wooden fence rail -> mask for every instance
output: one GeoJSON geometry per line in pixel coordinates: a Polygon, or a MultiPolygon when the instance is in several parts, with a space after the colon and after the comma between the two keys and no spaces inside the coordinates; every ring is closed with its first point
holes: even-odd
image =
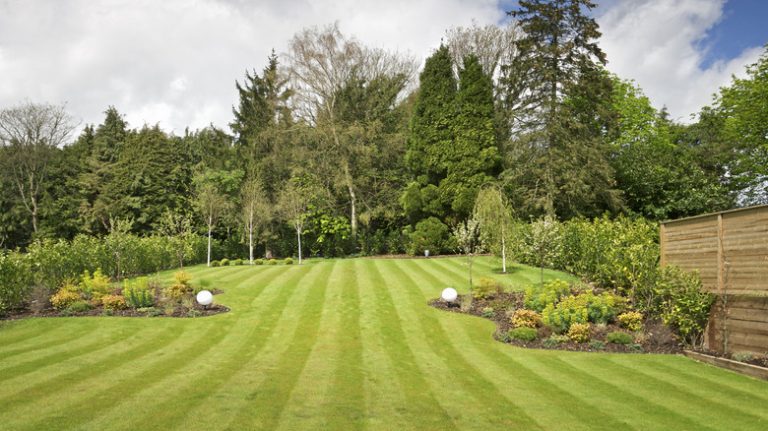
{"type": "Polygon", "coordinates": [[[768,205],[759,206],[663,222],[660,227],[661,265],[674,264],[685,270],[699,271],[705,289],[718,295],[718,301],[711,314],[705,337],[705,348],[721,352],[747,352],[768,353],[768,205]]]}

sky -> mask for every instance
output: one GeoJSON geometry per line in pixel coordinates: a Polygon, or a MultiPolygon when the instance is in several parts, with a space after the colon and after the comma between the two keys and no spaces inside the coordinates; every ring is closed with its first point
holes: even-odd
{"type": "MultiPolygon", "coordinates": [[[[514,1],[481,0],[347,0],[325,1],[301,0],[163,0],[0,0],[0,109],[23,102],[66,103],[67,109],[81,125],[100,123],[108,106],[116,106],[132,127],[158,124],[165,130],[181,135],[186,127],[195,129],[213,125],[226,128],[232,118],[231,107],[237,103],[236,80],[242,80],[246,70],[262,70],[272,49],[283,54],[292,35],[306,27],[338,22],[341,31],[369,45],[402,52],[422,60],[432,53],[449,27],[503,22],[514,1]]],[[[665,105],[673,118],[687,123],[702,106],[709,104],[718,88],[729,83],[733,74],[743,76],[746,65],[756,62],[768,40],[768,0],[597,0],[600,5],[593,12],[603,34],[599,43],[608,56],[608,69],[623,78],[635,80],[658,109],[665,105]]]]}

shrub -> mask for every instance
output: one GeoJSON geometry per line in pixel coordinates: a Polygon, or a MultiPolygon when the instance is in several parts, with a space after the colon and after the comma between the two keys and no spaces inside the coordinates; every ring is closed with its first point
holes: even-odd
{"type": "Polygon", "coordinates": [[[51,304],[54,308],[58,310],[62,310],[67,308],[73,303],[79,301],[83,299],[81,295],[75,291],[71,290],[71,286],[66,286],[58,290],[57,294],[52,295],[50,299],[51,304]]]}
{"type": "Polygon", "coordinates": [[[220,265],[220,261],[216,260],[212,261],[210,263],[211,268],[212,267],[219,267],[220,265]]]}
{"type": "Polygon", "coordinates": [[[97,300],[102,296],[111,293],[113,289],[112,288],[109,277],[106,276],[102,273],[100,268],[97,268],[92,275],[86,270],[82,275],[78,290],[83,293],[83,296],[87,298],[93,298],[97,300]]]}
{"type": "Polygon", "coordinates": [[[511,318],[511,323],[516,327],[523,327],[536,328],[541,322],[541,318],[540,314],[532,310],[524,309],[519,309],[514,312],[511,318]]]}
{"type": "Polygon", "coordinates": [[[235,259],[230,262],[231,267],[232,266],[239,266],[243,264],[243,260],[241,259],[235,259]]]}
{"type": "Polygon", "coordinates": [[[193,290],[191,286],[176,283],[165,288],[164,291],[164,295],[168,298],[175,300],[180,300],[186,296],[193,293],[193,290]]]}
{"type": "Polygon", "coordinates": [[[522,327],[511,329],[508,334],[510,338],[521,341],[528,342],[534,341],[537,337],[537,330],[534,328],[522,327]]]}
{"type": "Polygon", "coordinates": [[[625,298],[606,292],[599,295],[595,295],[591,292],[585,292],[578,295],[577,300],[585,303],[588,310],[589,321],[595,323],[602,323],[606,324],[615,320],[617,314],[624,310],[627,302],[625,298]]]}
{"type": "Polygon", "coordinates": [[[494,295],[500,292],[501,288],[498,283],[494,279],[487,277],[481,277],[476,285],[472,289],[472,294],[475,299],[488,299],[494,297],[494,295]]]}
{"type": "Polygon", "coordinates": [[[615,331],[607,334],[606,338],[606,342],[615,344],[628,345],[633,342],[633,337],[629,334],[625,332],[615,331]]]}
{"type": "Polygon", "coordinates": [[[293,265],[294,262],[292,258],[290,257],[286,257],[283,262],[287,265],[293,265]]]}
{"type": "Polygon", "coordinates": [[[254,259],[253,264],[256,265],[262,265],[264,264],[264,260],[260,258],[258,259],[254,259]]]}
{"type": "Polygon", "coordinates": [[[275,259],[269,259],[267,262],[268,265],[277,265],[277,260],[275,259]]]}
{"type": "Polygon", "coordinates": [[[493,308],[491,307],[484,307],[482,311],[481,315],[486,318],[492,318],[495,316],[495,312],[493,308]]]}
{"type": "Polygon", "coordinates": [[[605,348],[605,343],[602,341],[598,340],[594,340],[589,342],[589,348],[592,350],[604,350],[605,348]]]}
{"type": "Polygon", "coordinates": [[[124,296],[118,295],[113,295],[109,294],[101,297],[101,302],[104,308],[110,310],[121,310],[127,308],[126,300],[124,296]]]}
{"type": "Polygon", "coordinates": [[[657,291],[661,299],[661,316],[664,323],[676,329],[687,344],[696,346],[700,344],[703,332],[709,319],[710,310],[716,298],[714,294],[703,291],[700,278],[697,273],[687,273],[674,266],[668,266],[660,269],[657,291]]]}
{"type": "Polygon", "coordinates": [[[88,311],[93,308],[89,302],[82,300],[78,300],[69,304],[65,309],[66,312],[70,314],[75,313],[80,313],[88,311]]]}
{"type": "Polygon", "coordinates": [[[230,262],[229,259],[225,258],[223,259],[221,259],[220,264],[222,267],[229,266],[230,262]]]}
{"type": "Polygon", "coordinates": [[[750,352],[735,352],[731,355],[731,359],[736,361],[743,362],[748,362],[754,360],[756,357],[756,355],[750,352]]]}
{"type": "Polygon", "coordinates": [[[183,271],[179,271],[174,274],[174,279],[176,282],[176,284],[187,286],[188,286],[192,278],[189,274],[183,271]]]}
{"type": "Polygon", "coordinates": [[[590,325],[587,323],[573,323],[568,330],[567,336],[571,340],[577,343],[583,343],[589,341],[590,337],[590,325]]]}
{"type": "Polygon", "coordinates": [[[526,288],[524,301],[525,307],[541,313],[548,305],[557,303],[563,296],[570,294],[570,287],[568,283],[562,280],[553,280],[541,286],[530,286],[526,288]]]}
{"type": "Polygon", "coordinates": [[[133,281],[125,281],[122,293],[128,306],[135,309],[151,307],[155,304],[155,296],[154,289],[151,288],[146,277],[142,277],[133,281]]]}
{"type": "Polygon", "coordinates": [[[643,324],[643,315],[636,311],[631,311],[618,315],[618,321],[621,326],[631,331],[641,331],[643,324]]]}
{"type": "Polygon", "coordinates": [[[414,255],[422,255],[428,249],[433,256],[449,250],[452,248],[450,229],[441,221],[435,217],[429,217],[418,222],[413,231],[407,232],[410,242],[408,249],[409,254],[414,255]]]}
{"type": "Polygon", "coordinates": [[[15,252],[11,252],[6,254],[0,251],[0,316],[8,311],[16,308],[20,308],[28,297],[33,281],[31,274],[32,262],[29,256],[15,252]]]}
{"type": "Polygon", "coordinates": [[[565,335],[554,334],[547,338],[542,341],[542,346],[546,348],[552,348],[556,347],[561,344],[569,341],[569,338],[565,335]]]}
{"type": "Polygon", "coordinates": [[[570,295],[563,298],[556,306],[552,304],[547,305],[542,312],[542,322],[554,330],[555,332],[562,333],[567,331],[573,323],[586,323],[589,321],[588,316],[588,310],[586,305],[583,301],[579,300],[577,296],[570,295]]]}

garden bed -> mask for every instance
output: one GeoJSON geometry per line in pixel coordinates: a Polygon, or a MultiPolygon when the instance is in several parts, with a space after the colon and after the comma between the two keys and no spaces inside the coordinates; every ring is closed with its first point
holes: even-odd
{"type": "Polygon", "coordinates": [[[594,352],[598,351],[622,353],[652,353],[675,354],[682,352],[682,347],[676,336],[662,322],[648,321],[644,322],[644,331],[640,334],[635,334],[632,344],[617,344],[604,341],[606,334],[623,330],[616,324],[598,325],[592,325],[590,332],[590,338],[593,342],[578,343],[564,340],[557,343],[549,342],[549,337],[553,334],[552,330],[544,326],[537,328],[537,336],[535,340],[527,342],[510,338],[507,334],[513,327],[509,316],[514,310],[524,309],[524,292],[502,292],[495,294],[491,299],[473,299],[468,301],[468,295],[460,295],[452,304],[438,298],[429,301],[429,305],[445,311],[467,314],[488,319],[496,323],[496,329],[493,336],[496,340],[526,348],[530,348],[594,352]],[[470,306],[461,306],[470,302],[470,306]]]}
{"type": "Polygon", "coordinates": [[[228,307],[217,304],[213,304],[205,307],[199,305],[189,308],[183,306],[165,307],[148,307],[144,309],[105,310],[102,308],[94,308],[89,310],[78,312],[72,312],[65,310],[57,310],[50,308],[41,311],[35,312],[28,309],[12,312],[7,315],[0,318],[0,320],[15,320],[27,318],[62,317],[86,317],[105,316],[128,317],[163,317],[184,318],[201,317],[214,315],[224,313],[230,311],[228,307]]]}

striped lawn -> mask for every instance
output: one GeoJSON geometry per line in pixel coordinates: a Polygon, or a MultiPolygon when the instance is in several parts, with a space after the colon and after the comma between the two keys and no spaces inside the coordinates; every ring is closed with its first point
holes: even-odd
{"type": "MultiPolygon", "coordinates": [[[[226,292],[216,299],[232,308],[230,313],[198,319],[138,318],[46,318],[0,323],[0,430],[160,430],[339,429],[399,430],[414,429],[451,430],[467,429],[574,430],[768,430],[768,384],[677,356],[594,354],[518,349],[491,340],[493,325],[486,320],[432,309],[425,304],[447,285],[466,291],[466,267],[463,258],[423,260],[365,259],[311,261],[301,266],[276,266],[207,268],[200,266],[187,269],[197,280],[205,279],[226,292]]],[[[514,265],[509,276],[495,273],[499,263],[489,257],[476,260],[476,275],[494,276],[512,289],[541,280],[539,270],[514,265]]],[[[567,276],[546,270],[545,279],[567,276]]]]}

